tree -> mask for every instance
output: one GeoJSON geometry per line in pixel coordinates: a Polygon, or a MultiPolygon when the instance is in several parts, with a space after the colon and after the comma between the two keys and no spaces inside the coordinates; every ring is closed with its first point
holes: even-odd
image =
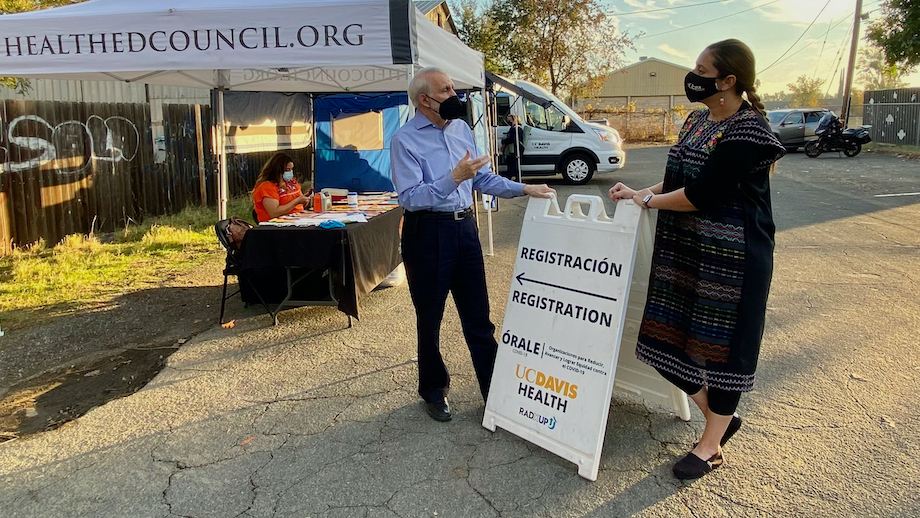
{"type": "Polygon", "coordinates": [[[807,107],[816,106],[822,97],[821,88],[825,81],[822,79],[811,79],[804,75],[798,77],[795,83],[790,83],[787,86],[791,92],[791,98],[789,102],[790,107],[807,107]]]}
{"type": "Polygon", "coordinates": [[[775,93],[764,93],[760,95],[762,102],[791,102],[791,96],[785,91],[775,93]]]}
{"type": "Polygon", "coordinates": [[[857,81],[864,86],[864,90],[877,90],[897,88],[907,86],[902,77],[908,73],[896,64],[890,64],[886,62],[884,51],[878,46],[869,46],[859,49],[860,58],[857,77],[857,81]]]}
{"type": "Polygon", "coordinates": [[[494,20],[488,16],[484,9],[480,9],[479,3],[475,0],[460,0],[459,3],[451,6],[460,39],[468,46],[483,53],[486,69],[499,74],[507,75],[513,73],[508,59],[504,58],[499,47],[499,41],[500,37],[494,20]]]}
{"type": "Polygon", "coordinates": [[[493,0],[486,10],[486,16],[495,23],[496,48],[511,70],[529,80],[546,86],[554,95],[581,95],[598,90],[609,72],[621,66],[625,49],[633,48],[633,40],[627,33],[618,31],[616,20],[608,16],[597,0],[493,0]]]}
{"type": "Polygon", "coordinates": [[[888,0],[882,4],[882,17],[868,27],[866,39],[882,48],[887,64],[899,64],[902,70],[906,71],[920,64],[920,6],[920,0],[888,0]]]}
{"type": "Polygon", "coordinates": [[[0,14],[10,14],[31,11],[83,2],[85,0],[0,0],[0,14]]]}

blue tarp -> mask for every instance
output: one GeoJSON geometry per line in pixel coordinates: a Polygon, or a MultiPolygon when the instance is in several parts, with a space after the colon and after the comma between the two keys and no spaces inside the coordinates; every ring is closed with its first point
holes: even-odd
{"type": "Polygon", "coordinates": [[[390,142],[395,131],[409,120],[408,97],[406,93],[388,93],[384,94],[339,94],[316,98],[314,102],[314,119],[316,134],[315,176],[314,189],[343,188],[358,192],[395,190],[390,174],[390,142]],[[383,149],[369,150],[334,149],[332,139],[332,120],[343,114],[358,114],[372,112],[381,112],[383,121],[383,149]]]}

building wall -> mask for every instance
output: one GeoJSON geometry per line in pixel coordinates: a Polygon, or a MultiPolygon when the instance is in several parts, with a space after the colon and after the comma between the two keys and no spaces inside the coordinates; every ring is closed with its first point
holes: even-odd
{"type": "Polygon", "coordinates": [[[683,79],[690,69],[650,58],[611,73],[605,82],[599,96],[604,97],[631,96],[657,96],[684,95],[683,79]]]}
{"type": "Polygon", "coordinates": [[[448,6],[447,2],[443,2],[432,10],[426,13],[426,17],[433,23],[445,30],[455,35],[459,34],[453,22],[448,6]]]}

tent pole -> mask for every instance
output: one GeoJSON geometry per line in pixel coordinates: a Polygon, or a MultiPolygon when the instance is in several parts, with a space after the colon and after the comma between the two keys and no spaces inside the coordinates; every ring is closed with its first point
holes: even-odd
{"type": "Polygon", "coordinates": [[[219,144],[220,182],[218,212],[218,217],[222,220],[228,218],[227,210],[227,206],[229,195],[228,176],[226,154],[226,140],[225,113],[224,92],[226,88],[225,75],[226,70],[218,70],[218,100],[219,144]]]}
{"type": "MultiPolygon", "coordinates": [[[[497,174],[497,162],[494,161],[495,155],[494,149],[495,139],[492,133],[492,126],[490,122],[490,111],[487,93],[484,87],[481,90],[483,105],[483,115],[485,120],[488,150],[493,160],[494,167],[492,172],[497,174]]],[[[487,256],[494,256],[494,247],[493,226],[491,204],[490,198],[490,206],[486,207],[486,213],[488,232],[488,251],[487,256]]]]}

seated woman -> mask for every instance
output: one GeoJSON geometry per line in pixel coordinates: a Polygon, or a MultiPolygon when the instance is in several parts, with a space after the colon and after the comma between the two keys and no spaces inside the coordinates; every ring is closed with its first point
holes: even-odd
{"type": "Polygon", "coordinates": [[[281,153],[275,153],[263,167],[258,175],[252,195],[256,215],[259,222],[264,222],[277,217],[301,211],[311,207],[311,199],[312,189],[304,195],[300,185],[294,177],[294,165],[292,160],[288,155],[281,153]]]}

